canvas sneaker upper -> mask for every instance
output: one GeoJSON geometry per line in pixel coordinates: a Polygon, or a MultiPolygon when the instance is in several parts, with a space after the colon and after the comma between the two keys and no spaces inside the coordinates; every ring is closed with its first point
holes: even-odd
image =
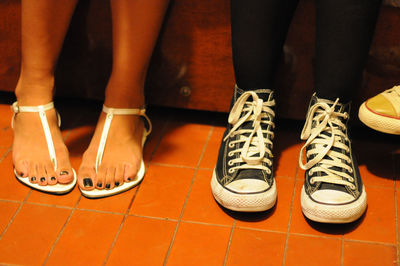
{"type": "Polygon", "coordinates": [[[215,173],[218,183],[228,190],[235,193],[258,193],[268,190],[273,184],[273,159],[272,152],[274,133],[274,118],[275,114],[274,110],[275,102],[272,91],[267,89],[262,89],[251,91],[244,91],[236,86],[232,102],[232,106],[228,120],[228,125],[223,137],[219,152],[215,173]]]}
{"type": "Polygon", "coordinates": [[[347,123],[349,118],[350,104],[345,104],[339,103],[339,98],[335,102],[323,99],[318,99],[314,93],[311,101],[305,125],[301,134],[301,139],[306,140],[306,142],[300,151],[299,164],[302,169],[306,170],[304,188],[307,195],[315,202],[325,204],[348,204],[358,199],[363,191],[363,187],[357,164],[353,155],[351,147],[351,142],[348,135],[347,123]],[[306,156],[305,161],[303,157],[304,152],[306,156]]]}

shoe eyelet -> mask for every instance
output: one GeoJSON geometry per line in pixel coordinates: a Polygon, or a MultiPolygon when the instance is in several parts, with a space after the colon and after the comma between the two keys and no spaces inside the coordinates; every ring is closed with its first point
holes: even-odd
{"type": "Polygon", "coordinates": [[[356,189],[355,185],[351,185],[350,187],[353,191],[354,190],[356,189]]]}
{"type": "Polygon", "coordinates": [[[228,163],[229,166],[232,166],[233,165],[233,161],[231,160],[229,160],[228,163]]]}
{"type": "Polygon", "coordinates": [[[234,156],[233,152],[229,152],[228,155],[230,157],[234,156]]]}
{"type": "Polygon", "coordinates": [[[229,169],[228,172],[228,173],[232,174],[234,171],[233,169],[229,169]]]}
{"type": "Polygon", "coordinates": [[[228,146],[228,147],[233,148],[234,146],[234,144],[233,143],[229,143],[228,146]]]}
{"type": "Polygon", "coordinates": [[[353,173],[353,169],[351,168],[350,167],[349,173],[353,173]]]}
{"type": "Polygon", "coordinates": [[[314,178],[311,178],[310,180],[310,184],[314,184],[315,182],[314,183],[314,178]]]}
{"type": "Polygon", "coordinates": [[[308,171],[309,175],[313,175],[314,173],[313,169],[311,169],[308,171]]]}
{"type": "Polygon", "coordinates": [[[271,174],[272,173],[271,170],[268,169],[266,170],[267,174],[271,174]]]}

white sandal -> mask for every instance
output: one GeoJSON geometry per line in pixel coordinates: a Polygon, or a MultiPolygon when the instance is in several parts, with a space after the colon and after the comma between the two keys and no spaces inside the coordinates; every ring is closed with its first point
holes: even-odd
{"type": "MultiPolygon", "coordinates": [[[[145,113],[146,109],[145,108],[139,109],[110,108],[103,105],[103,111],[107,114],[100,141],[96,159],[95,169],[97,173],[99,167],[101,163],[105,148],[109,130],[111,125],[112,120],[115,115],[137,115],[145,118],[147,125],[148,129],[144,128],[144,132],[142,140],[142,147],[144,146],[147,136],[151,133],[152,127],[151,121],[145,113]]],[[[125,182],[121,185],[112,189],[104,189],[100,190],[96,188],[92,190],[82,190],[81,188],[81,192],[85,197],[92,198],[97,198],[110,196],[115,195],[130,189],[137,185],[144,177],[145,171],[145,167],[144,162],[142,157],[140,164],[140,168],[135,179],[129,182],[125,182]]]]}
{"type": "MultiPolygon", "coordinates": [[[[15,116],[19,113],[27,112],[32,113],[39,113],[46,140],[51,161],[53,163],[55,172],[57,169],[57,163],[56,154],[51,134],[46,115],[46,111],[50,110],[54,108],[54,104],[55,103],[51,102],[45,105],[33,106],[19,106],[18,102],[14,102],[11,107],[14,114],[13,115],[11,123],[12,129],[14,126],[14,122],[15,116]]],[[[74,178],[72,182],[67,184],[62,184],[58,183],[54,185],[50,185],[42,186],[38,184],[30,182],[28,177],[23,177],[19,175],[14,166],[14,173],[17,179],[24,184],[28,186],[37,190],[46,192],[54,194],[64,194],[72,190],[75,185],[77,181],[76,173],[74,169],[72,169],[74,178]]],[[[61,122],[60,115],[56,111],[58,120],[58,125],[60,128],[61,122]]]]}

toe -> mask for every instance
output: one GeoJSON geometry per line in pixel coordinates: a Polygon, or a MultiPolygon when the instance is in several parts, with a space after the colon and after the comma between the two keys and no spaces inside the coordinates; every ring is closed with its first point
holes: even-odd
{"type": "Polygon", "coordinates": [[[24,160],[19,160],[14,163],[14,166],[18,175],[22,177],[28,177],[29,175],[29,167],[28,163],[24,160]]]}
{"type": "Polygon", "coordinates": [[[96,176],[95,169],[91,167],[87,167],[83,166],[79,169],[78,174],[78,184],[82,190],[92,190],[95,188],[96,184],[96,176]]]}
{"type": "Polygon", "coordinates": [[[123,184],[124,182],[124,166],[122,165],[120,165],[116,168],[114,182],[115,187],[117,187],[123,184]]]}
{"type": "Polygon", "coordinates": [[[105,187],[106,189],[110,189],[114,188],[115,182],[115,175],[116,169],[113,167],[111,167],[107,169],[106,177],[105,182],[105,187]]]}
{"type": "Polygon", "coordinates": [[[28,176],[31,183],[38,183],[38,174],[37,165],[32,162],[29,162],[29,166],[28,170],[29,176],[28,176]]]}
{"type": "Polygon", "coordinates": [[[97,173],[96,176],[97,181],[96,182],[96,188],[101,189],[103,189],[105,187],[105,183],[106,177],[107,169],[106,165],[101,165],[99,168],[97,173]]]}
{"type": "Polygon", "coordinates": [[[47,174],[45,168],[46,167],[42,164],[38,164],[37,168],[38,170],[38,174],[37,178],[39,178],[38,182],[39,184],[39,185],[43,186],[47,185],[47,174]]]}
{"type": "Polygon", "coordinates": [[[67,184],[73,181],[74,177],[73,173],[72,168],[70,165],[69,161],[60,161],[58,166],[57,175],[57,179],[59,183],[63,184],[67,184]]]}
{"type": "Polygon", "coordinates": [[[124,180],[125,182],[129,182],[135,180],[137,175],[138,170],[138,166],[136,165],[131,164],[127,164],[125,165],[124,174],[124,180]]]}
{"type": "Polygon", "coordinates": [[[47,176],[47,182],[49,185],[53,185],[57,184],[56,171],[55,173],[54,166],[50,163],[49,163],[45,165],[45,168],[47,176]]]}

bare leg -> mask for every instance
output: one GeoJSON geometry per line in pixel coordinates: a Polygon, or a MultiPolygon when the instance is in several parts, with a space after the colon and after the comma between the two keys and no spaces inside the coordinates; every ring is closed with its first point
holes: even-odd
{"type": "MultiPolygon", "coordinates": [[[[122,108],[141,108],[144,104],[144,83],[150,58],[160,29],[165,11],[168,5],[168,0],[111,0],[113,25],[113,70],[106,91],[105,105],[109,107],[122,108]]],[[[124,181],[135,178],[142,155],[141,141],[143,132],[143,124],[142,119],[136,116],[115,116],[110,130],[102,163],[96,175],[94,168],[96,155],[105,118],[105,113],[101,113],[96,130],[88,149],[84,154],[78,177],[78,182],[81,188],[90,190],[96,187],[100,189],[104,188],[111,189],[115,186],[121,185],[124,181]]]]}
{"type": "MultiPolygon", "coordinates": [[[[22,0],[22,60],[20,77],[15,92],[20,106],[28,105],[29,106],[42,105],[52,101],[54,84],[54,71],[58,56],[77,0],[34,0],[22,0]]],[[[50,159],[40,119],[37,113],[20,113],[16,116],[14,127],[13,161],[18,173],[30,179],[32,183],[38,183],[42,185],[61,183],[69,183],[73,178],[67,150],[63,142],[60,130],[57,125],[56,114],[54,110],[48,110],[47,116],[56,152],[58,167],[55,171],[50,159]]]]}

